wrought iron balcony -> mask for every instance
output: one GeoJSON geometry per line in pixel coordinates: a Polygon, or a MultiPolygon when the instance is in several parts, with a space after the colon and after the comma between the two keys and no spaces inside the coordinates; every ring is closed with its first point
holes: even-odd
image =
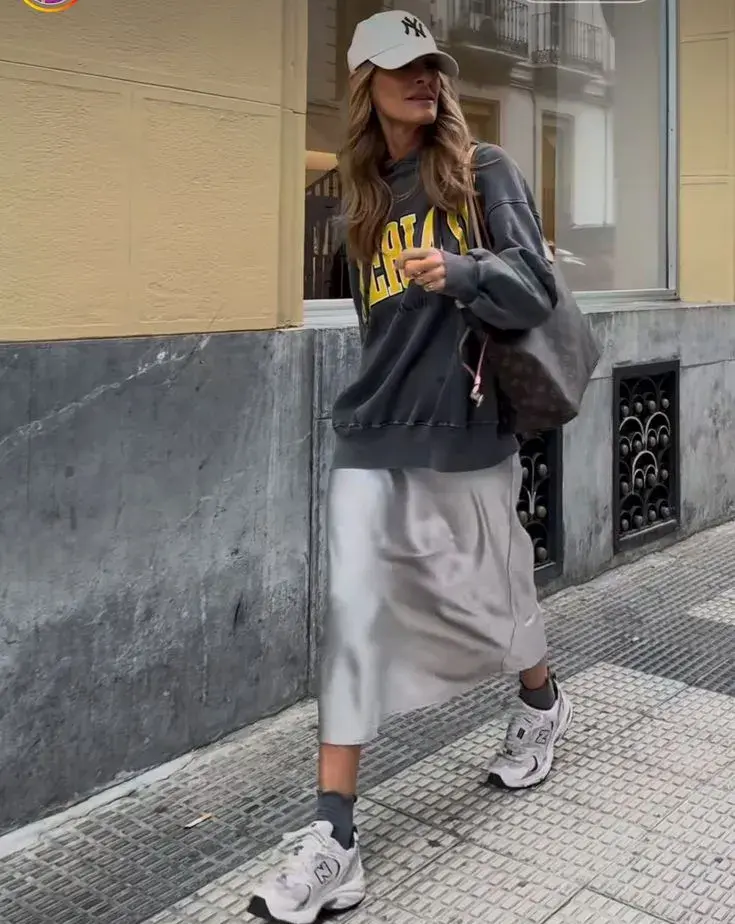
{"type": "Polygon", "coordinates": [[[560,11],[547,11],[535,15],[533,25],[534,49],[532,57],[534,63],[544,65],[557,65],[590,71],[601,71],[604,66],[604,55],[603,32],[601,27],[573,18],[560,15],[560,11]]]}
{"type": "Polygon", "coordinates": [[[452,43],[468,45],[488,51],[499,52],[520,58],[527,58],[529,54],[529,19],[527,3],[517,0],[449,0],[449,36],[452,43]]]}
{"type": "Polygon", "coordinates": [[[335,253],[338,249],[339,240],[335,221],[339,213],[342,192],[340,179],[337,169],[332,169],[305,189],[305,208],[304,299],[319,299],[349,297],[349,286],[346,276],[346,269],[341,262],[335,261],[335,253]]]}

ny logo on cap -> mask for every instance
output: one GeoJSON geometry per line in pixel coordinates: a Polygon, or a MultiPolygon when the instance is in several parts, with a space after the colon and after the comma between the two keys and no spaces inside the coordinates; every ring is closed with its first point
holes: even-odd
{"type": "Polygon", "coordinates": [[[410,35],[412,31],[416,38],[426,38],[426,34],[425,29],[418,17],[413,17],[405,16],[401,22],[405,29],[405,34],[410,35]]]}

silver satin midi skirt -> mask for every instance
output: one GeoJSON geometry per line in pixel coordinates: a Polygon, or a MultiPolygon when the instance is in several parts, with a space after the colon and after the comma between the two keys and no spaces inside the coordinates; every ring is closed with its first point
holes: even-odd
{"type": "Polygon", "coordinates": [[[515,672],[535,666],[545,657],[548,648],[534,581],[532,544],[515,511],[523,474],[517,454],[491,469],[465,473],[445,473],[422,469],[398,470],[335,469],[331,473],[327,511],[329,604],[324,627],[319,704],[321,742],[336,745],[362,745],[374,740],[385,717],[448,701],[498,672],[515,672]]]}

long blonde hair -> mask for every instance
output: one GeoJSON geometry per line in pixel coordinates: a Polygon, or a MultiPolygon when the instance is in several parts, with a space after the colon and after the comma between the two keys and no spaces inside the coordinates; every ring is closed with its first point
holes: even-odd
{"type": "MultiPolygon", "coordinates": [[[[372,102],[371,83],[376,66],[366,63],[350,79],[347,141],[339,155],[338,163],[343,189],[343,216],[347,231],[347,247],[350,258],[367,264],[371,263],[380,247],[383,229],[388,220],[392,205],[391,190],[382,173],[389,156],[383,132],[372,102]]],[[[420,154],[421,182],[431,204],[446,212],[459,212],[475,190],[468,160],[471,138],[455,89],[447,77],[440,73],[440,91],[437,122],[426,127],[425,141],[420,154]]]]}

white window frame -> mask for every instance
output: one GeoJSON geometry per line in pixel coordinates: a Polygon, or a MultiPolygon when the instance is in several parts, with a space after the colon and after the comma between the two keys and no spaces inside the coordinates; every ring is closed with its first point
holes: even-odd
{"type": "MultiPolygon", "coordinates": [[[[654,302],[659,303],[678,299],[679,269],[679,45],[678,0],[659,0],[662,6],[661,27],[661,47],[665,49],[661,64],[661,77],[664,90],[664,104],[661,108],[661,128],[664,154],[663,165],[666,175],[664,186],[666,194],[660,204],[662,225],[666,230],[665,250],[666,270],[666,287],[653,289],[575,292],[581,307],[588,312],[618,310],[629,310],[637,305],[654,302]]],[[[304,327],[315,329],[357,326],[357,319],[353,301],[349,299],[304,300],[304,327]]]]}

